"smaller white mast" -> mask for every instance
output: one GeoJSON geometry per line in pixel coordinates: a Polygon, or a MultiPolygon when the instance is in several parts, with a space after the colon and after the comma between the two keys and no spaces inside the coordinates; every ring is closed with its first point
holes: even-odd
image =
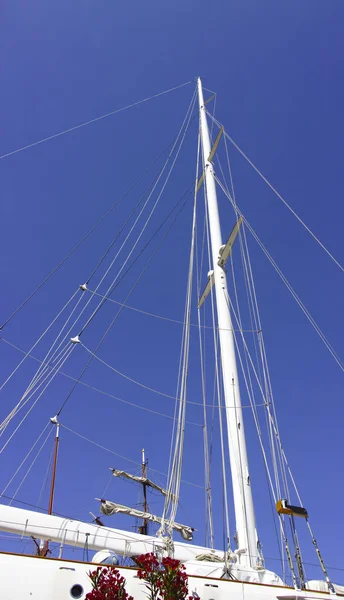
{"type": "Polygon", "coordinates": [[[222,240],[217,200],[214,172],[212,162],[212,157],[207,120],[203,97],[202,82],[198,77],[198,91],[200,115],[200,125],[204,166],[203,174],[205,181],[207,205],[211,243],[214,282],[215,287],[223,382],[224,396],[226,411],[228,438],[233,494],[236,523],[236,531],[238,547],[241,556],[240,561],[246,565],[256,567],[259,563],[258,541],[248,463],[241,402],[231,318],[228,301],[228,293],[225,269],[219,263],[222,240]]]}

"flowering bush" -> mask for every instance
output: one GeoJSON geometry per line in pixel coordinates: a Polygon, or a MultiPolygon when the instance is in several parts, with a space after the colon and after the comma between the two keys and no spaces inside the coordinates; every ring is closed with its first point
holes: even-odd
{"type": "Polygon", "coordinates": [[[160,564],[153,553],[148,554],[142,555],[137,558],[137,563],[139,567],[138,573],[138,577],[146,582],[146,586],[149,592],[149,600],[184,600],[188,595],[187,577],[184,566],[177,560],[168,557],[162,559],[160,564]]]}
{"type": "Polygon", "coordinates": [[[147,553],[149,554],[140,555],[137,559],[137,563],[139,567],[138,573],[138,577],[146,582],[146,586],[149,591],[149,596],[150,600],[157,600],[159,596],[161,585],[161,570],[160,565],[154,553],[147,553]]]}
{"type": "MultiPolygon", "coordinates": [[[[145,582],[148,593],[148,600],[186,600],[188,593],[187,576],[185,572],[185,567],[177,560],[170,558],[162,558],[161,564],[153,552],[139,556],[136,560],[138,567],[138,577],[145,582]]],[[[99,567],[94,571],[89,573],[93,589],[86,596],[86,600],[133,600],[133,597],[128,595],[125,589],[125,579],[121,575],[118,570],[111,567],[99,567]]],[[[189,596],[188,600],[193,600],[193,596],[189,596]]]]}
{"type": "Polygon", "coordinates": [[[86,596],[86,600],[133,600],[133,597],[128,595],[125,589],[125,578],[120,574],[118,570],[108,567],[99,567],[94,571],[89,573],[93,589],[86,596]]]}

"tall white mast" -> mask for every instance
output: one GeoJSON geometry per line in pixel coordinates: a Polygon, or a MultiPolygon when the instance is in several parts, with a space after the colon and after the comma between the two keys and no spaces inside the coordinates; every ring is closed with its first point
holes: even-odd
{"type": "Polygon", "coordinates": [[[228,293],[225,269],[218,265],[220,248],[223,244],[222,240],[213,167],[209,159],[211,148],[201,80],[198,77],[198,90],[202,147],[204,163],[204,172],[210,233],[218,322],[223,382],[230,460],[238,549],[243,550],[240,554],[240,562],[248,565],[257,566],[259,557],[255,518],[251,486],[250,481],[245,437],[241,402],[231,318],[228,302],[228,293]]]}

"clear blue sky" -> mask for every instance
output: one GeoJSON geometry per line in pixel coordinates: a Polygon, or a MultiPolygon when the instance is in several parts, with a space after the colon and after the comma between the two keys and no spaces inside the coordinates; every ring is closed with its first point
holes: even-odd
{"type": "MultiPolygon", "coordinates": [[[[155,93],[202,75],[206,86],[218,93],[216,115],[235,139],[332,252],[343,263],[342,225],[343,55],[342,29],[344,6],[341,0],[267,1],[172,2],[65,1],[29,3],[13,0],[3,2],[0,10],[1,78],[1,155],[155,93]]],[[[175,135],[192,94],[191,86],[1,160],[1,320],[7,316],[168,143],[175,135]]],[[[253,243],[253,260],[275,396],[285,446],[326,563],[340,567],[343,532],[342,498],[343,414],[342,374],[253,243]]],[[[339,353],[343,356],[343,275],[236,154],[232,157],[239,205],[339,353]]],[[[171,422],[101,398],[93,392],[78,388],[62,415],[65,425],[137,461],[142,447],[146,447],[151,467],[166,472],[171,422]]],[[[168,393],[174,393],[180,331],[177,325],[145,320],[144,316],[124,313],[100,355],[130,375],[168,393]]],[[[27,350],[77,286],[83,282],[138,196],[138,190],[128,201],[42,291],[4,330],[3,336],[27,350]]],[[[90,510],[97,512],[94,497],[102,495],[109,478],[108,466],[130,468],[130,464],[97,450],[65,431],[62,438],[55,511],[86,519],[90,510]]],[[[190,204],[142,284],[131,298],[135,306],[178,319],[182,319],[191,213],[190,204]]],[[[2,456],[1,490],[48,419],[59,407],[71,385],[61,378],[31,413],[28,424],[2,456]]],[[[119,396],[172,415],[172,405],[129,384],[96,364],[84,380],[119,396]]],[[[266,556],[277,556],[260,459],[251,440],[249,444],[253,489],[257,503],[258,526],[266,556]]],[[[194,176],[196,130],[194,122],[178,172],[166,194],[160,217],[167,213],[194,176]]],[[[200,531],[197,541],[202,544],[204,514],[201,491],[185,485],[182,490],[180,521],[191,522],[200,531]]],[[[190,427],[184,479],[202,484],[202,453],[200,429],[190,427]]],[[[17,497],[36,504],[49,457],[43,455],[17,497]]],[[[2,394],[1,417],[13,407],[33,371],[30,362],[2,394]]],[[[107,494],[122,503],[138,501],[135,488],[111,482],[107,494]]],[[[18,362],[19,355],[2,343],[0,368],[2,381],[18,362]]],[[[233,225],[233,217],[225,200],[221,200],[224,237],[233,225]]],[[[217,542],[221,546],[221,492],[216,491],[217,542]]],[[[104,308],[104,324],[112,316],[115,306],[104,308]]],[[[190,408],[189,418],[200,423],[201,413],[190,408]]],[[[97,338],[95,331],[85,342],[93,349],[97,338]]],[[[118,291],[116,299],[122,300],[130,282],[118,291]]],[[[314,552],[305,550],[305,559],[316,563],[314,552]]],[[[74,362],[68,371],[74,375],[80,363],[74,362]]],[[[16,481],[8,491],[14,494],[16,481]]]]}

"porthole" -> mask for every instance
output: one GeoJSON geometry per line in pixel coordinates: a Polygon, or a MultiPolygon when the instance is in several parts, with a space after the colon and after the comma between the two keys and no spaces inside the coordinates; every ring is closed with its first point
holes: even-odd
{"type": "Polygon", "coordinates": [[[73,585],[70,591],[70,593],[71,597],[77,599],[81,598],[84,592],[82,585],[76,584],[74,585],[73,585]]]}

